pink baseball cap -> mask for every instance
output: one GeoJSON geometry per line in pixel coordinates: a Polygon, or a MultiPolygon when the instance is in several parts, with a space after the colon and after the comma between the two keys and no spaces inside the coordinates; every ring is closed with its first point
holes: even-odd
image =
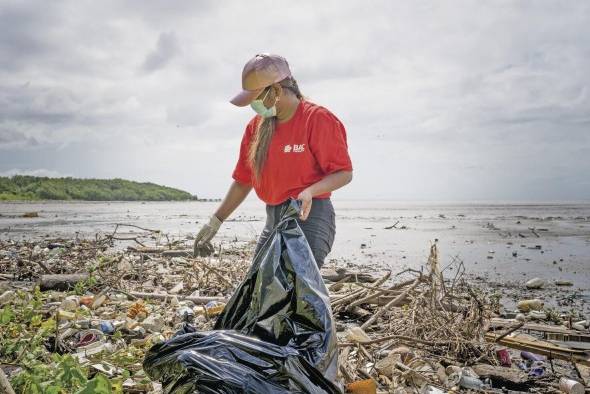
{"type": "Polygon", "coordinates": [[[274,54],[262,53],[264,54],[258,54],[248,61],[244,67],[242,73],[242,91],[229,101],[236,106],[245,106],[249,104],[267,87],[286,78],[291,76],[291,72],[288,63],[285,58],[274,54]]]}

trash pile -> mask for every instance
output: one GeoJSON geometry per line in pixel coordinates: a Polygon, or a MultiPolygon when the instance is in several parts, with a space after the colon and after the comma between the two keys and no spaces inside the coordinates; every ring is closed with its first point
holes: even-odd
{"type": "Polygon", "coordinates": [[[404,392],[404,387],[420,388],[429,385],[434,388],[451,388],[460,386],[466,388],[483,388],[483,382],[474,374],[468,375],[458,366],[471,365],[476,362],[494,360],[493,347],[482,338],[494,304],[483,294],[479,294],[458,278],[447,284],[438,266],[437,247],[434,243],[427,266],[428,272],[403,272],[413,277],[390,285],[383,285],[390,279],[391,273],[368,285],[351,284],[334,293],[332,304],[336,316],[348,316],[359,323],[346,329],[340,344],[341,349],[339,362],[341,374],[349,380],[374,379],[379,385],[389,388],[400,388],[404,392]]]}
{"type": "MultiPolygon", "coordinates": [[[[201,372],[206,360],[233,349],[235,354],[249,355],[267,366],[294,365],[315,383],[324,380],[331,364],[313,363],[330,357],[310,355],[306,364],[300,360],[305,347],[290,341],[292,337],[277,335],[279,308],[262,314],[265,298],[251,299],[245,306],[238,303],[247,293],[244,283],[258,283],[257,266],[251,262],[252,243],[233,242],[209,256],[192,256],[191,239],[175,239],[156,230],[121,224],[110,234],[97,234],[94,239],[0,240],[0,392],[129,393],[162,393],[170,388],[158,380],[167,373],[161,368],[157,380],[145,361],[165,350],[169,350],[171,364],[152,358],[177,369],[181,347],[194,350],[201,372]],[[209,347],[206,353],[195,351],[209,347]]],[[[583,393],[590,382],[590,334],[587,317],[545,306],[541,296],[523,300],[511,310],[503,307],[496,292],[467,279],[461,261],[440,268],[436,242],[422,270],[367,272],[365,267],[350,265],[344,267],[326,266],[321,273],[329,293],[336,336],[317,335],[328,331],[311,324],[309,340],[338,341],[338,385],[347,392],[416,393],[491,392],[583,393]]],[[[196,370],[186,363],[174,373],[191,383],[196,370]]],[[[221,376],[239,383],[244,371],[236,361],[233,374],[221,376]]],[[[305,321],[300,315],[297,332],[302,332],[305,321]]],[[[264,288],[279,286],[279,282],[270,281],[264,288]]],[[[260,376],[252,375],[252,382],[260,382],[260,376]]]]}
{"type": "Polygon", "coordinates": [[[90,392],[122,392],[135,393],[160,392],[160,383],[150,381],[143,370],[142,364],[146,351],[154,344],[170,338],[184,322],[191,321],[199,331],[211,329],[233,291],[248,270],[251,245],[244,243],[234,243],[227,250],[217,249],[216,256],[193,258],[187,249],[177,249],[191,240],[174,240],[157,231],[121,225],[109,234],[97,234],[95,239],[55,239],[32,242],[17,240],[0,241],[0,388],[3,373],[9,378],[16,393],[47,392],[52,388],[74,393],[101,384],[108,386],[108,391],[98,391],[94,388],[90,392]],[[63,378],[73,371],[77,371],[73,377],[63,378]]]}
{"type": "Polygon", "coordinates": [[[331,285],[333,313],[339,322],[340,372],[349,384],[349,390],[386,390],[393,393],[433,393],[462,392],[471,390],[491,392],[583,393],[590,382],[590,334],[586,321],[574,323],[572,329],[559,325],[534,324],[532,320],[543,307],[541,300],[524,300],[518,304],[520,312],[514,320],[499,317],[517,314],[504,311],[496,294],[472,285],[464,277],[464,267],[460,260],[440,271],[436,242],[431,249],[425,272],[409,270],[395,275],[405,274],[409,279],[392,281],[391,272],[369,283],[335,283],[331,285]],[[548,341],[541,335],[524,334],[535,330],[542,333],[561,334],[560,339],[566,338],[573,341],[548,341]],[[445,280],[443,270],[455,273],[452,279],[445,280]]]}

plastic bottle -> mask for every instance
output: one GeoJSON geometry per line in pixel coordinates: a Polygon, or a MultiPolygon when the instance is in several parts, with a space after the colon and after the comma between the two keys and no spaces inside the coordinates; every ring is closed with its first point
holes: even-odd
{"type": "Polygon", "coordinates": [[[525,351],[521,351],[521,353],[520,354],[522,359],[533,361],[533,362],[538,361],[544,361],[545,359],[545,357],[541,355],[536,354],[531,352],[525,351]]]}
{"type": "Polygon", "coordinates": [[[471,389],[481,389],[484,387],[484,383],[478,378],[473,377],[466,374],[462,374],[459,383],[460,386],[464,388],[471,389]]]}
{"type": "Polygon", "coordinates": [[[115,330],[115,328],[112,322],[110,321],[101,321],[100,324],[100,330],[104,333],[108,335],[110,335],[114,334],[115,330]]]}
{"type": "Polygon", "coordinates": [[[563,377],[561,377],[559,382],[559,386],[562,391],[568,394],[583,394],[585,393],[585,389],[583,385],[577,381],[563,377]]]}
{"type": "Polygon", "coordinates": [[[211,301],[205,305],[205,307],[206,315],[210,317],[213,316],[219,315],[223,310],[225,308],[225,304],[217,301],[211,301]]]}

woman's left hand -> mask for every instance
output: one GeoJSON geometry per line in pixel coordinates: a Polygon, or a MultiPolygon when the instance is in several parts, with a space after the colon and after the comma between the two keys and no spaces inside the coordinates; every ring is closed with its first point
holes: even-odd
{"type": "Polygon", "coordinates": [[[312,206],[312,199],[313,197],[311,192],[307,189],[306,189],[299,193],[297,200],[303,201],[302,202],[302,203],[300,215],[300,219],[302,220],[306,220],[308,216],[312,206]]]}

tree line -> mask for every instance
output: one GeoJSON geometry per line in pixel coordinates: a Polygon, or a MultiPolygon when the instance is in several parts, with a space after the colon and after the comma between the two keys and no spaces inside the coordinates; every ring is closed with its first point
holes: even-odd
{"type": "Polygon", "coordinates": [[[81,179],[69,177],[59,178],[40,177],[19,175],[9,177],[0,177],[0,200],[75,200],[98,201],[159,201],[182,200],[196,200],[197,197],[185,191],[148,182],[136,182],[117,178],[113,179],[81,179]]]}

